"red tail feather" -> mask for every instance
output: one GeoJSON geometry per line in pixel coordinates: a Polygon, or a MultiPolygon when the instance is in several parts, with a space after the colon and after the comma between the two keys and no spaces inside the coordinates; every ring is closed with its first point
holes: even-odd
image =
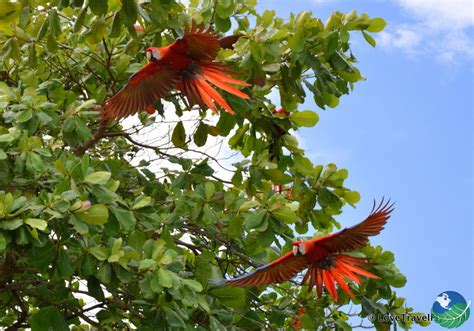
{"type": "Polygon", "coordinates": [[[309,279],[308,286],[308,291],[311,291],[316,284],[318,297],[321,297],[323,285],[325,286],[330,295],[337,301],[338,297],[337,291],[335,285],[336,282],[342,290],[346,292],[349,296],[354,297],[353,293],[348,285],[348,281],[353,281],[359,285],[361,281],[360,275],[369,278],[378,279],[379,277],[359,267],[370,265],[370,263],[365,259],[343,254],[333,254],[327,260],[327,265],[323,267],[320,265],[322,261],[311,265],[308,270],[303,279],[303,283],[309,279]]]}

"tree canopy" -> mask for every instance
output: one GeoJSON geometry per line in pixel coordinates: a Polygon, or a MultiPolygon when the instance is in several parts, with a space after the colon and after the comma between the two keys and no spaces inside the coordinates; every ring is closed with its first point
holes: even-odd
{"type": "MultiPolygon", "coordinates": [[[[419,316],[395,293],[407,280],[394,264],[394,255],[380,247],[367,246],[356,254],[372,259],[371,271],[382,278],[351,287],[356,296],[353,300],[341,290],[337,304],[328,294],[319,299],[296,281],[260,288],[247,289],[215,286],[213,280],[239,275],[290,250],[293,239],[323,234],[345,226],[336,220],[346,205],[355,206],[361,195],[344,185],[348,171],[333,164],[314,164],[299,146],[294,131],[318,124],[318,111],[300,108],[306,98],[312,98],[320,109],[337,107],[341,96],[351,93],[356,83],[363,79],[349,44],[354,33],[361,33],[369,45],[376,46],[372,34],[383,30],[386,21],[363,14],[335,12],[324,22],[309,11],[291,15],[288,21],[278,17],[274,11],[257,12],[255,0],[191,0],[188,5],[172,0],[24,0],[15,2],[0,0],[0,233],[0,328],[44,330],[137,328],[141,330],[177,328],[223,329],[302,328],[350,330],[355,321],[349,317],[383,314],[419,316]],[[173,93],[156,105],[156,114],[140,113],[138,123],[116,122],[101,128],[98,113],[101,104],[124,85],[129,77],[145,63],[145,49],[150,46],[164,46],[175,40],[192,21],[210,26],[221,35],[238,34],[242,35],[232,48],[219,50],[218,58],[250,86],[244,90],[252,97],[246,101],[227,93],[222,94],[237,113],[215,115],[188,105],[179,93],[173,93]],[[217,141],[238,155],[233,164],[208,148],[217,141]],[[145,131],[150,139],[140,140],[145,131]],[[278,105],[271,94],[279,95],[278,105]],[[282,106],[286,112],[274,112],[282,106]]],[[[387,330],[391,322],[375,321],[376,329],[387,330]]],[[[412,321],[398,321],[399,327],[410,328],[412,321]]]]}

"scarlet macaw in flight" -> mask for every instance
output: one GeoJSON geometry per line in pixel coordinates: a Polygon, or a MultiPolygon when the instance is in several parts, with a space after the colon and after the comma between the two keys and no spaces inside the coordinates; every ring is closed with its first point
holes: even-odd
{"type": "Polygon", "coordinates": [[[367,245],[369,236],[375,236],[383,229],[393,210],[393,205],[388,200],[384,205],[383,201],[376,207],[375,201],[371,213],[363,222],[335,233],[306,241],[296,241],[292,243],[293,251],[288,253],[268,264],[257,268],[251,273],[235,278],[223,281],[223,285],[246,287],[265,285],[287,281],[304,269],[309,268],[303,278],[302,285],[309,277],[309,292],[316,285],[318,297],[321,297],[323,284],[327,289],[336,302],[338,297],[335,287],[335,281],[347,293],[353,298],[353,294],[348,285],[348,281],[351,280],[359,284],[361,280],[360,276],[376,279],[379,277],[359,267],[369,265],[366,259],[340,253],[342,252],[359,249],[367,245]]]}
{"type": "Polygon", "coordinates": [[[229,84],[249,86],[249,84],[231,77],[231,73],[225,65],[214,61],[219,48],[229,48],[241,36],[231,36],[220,39],[209,29],[205,30],[202,23],[198,28],[193,21],[191,28],[185,27],[184,36],[166,47],[149,47],[146,51],[146,55],[149,62],[140,70],[131,76],[127,84],[104,104],[101,114],[102,120],[120,119],[142,111],[152,112],[153,106],[159,99],[168,95],[170,91],[176,88],[183,92],[189,101],[202,107],[206,106],[214,112],[217,112],[216,104],[230,113],[234,113],[232,109],[224,99],[209,83],[225,91],[247,100],[249,96],[229,84]]]}

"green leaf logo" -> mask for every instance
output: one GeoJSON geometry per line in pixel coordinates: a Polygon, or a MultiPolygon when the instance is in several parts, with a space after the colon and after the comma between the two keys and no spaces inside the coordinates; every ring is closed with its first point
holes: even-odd
{"type": "Polygon", "coordinates": [[[449,329],[456,328],[460,326],[469,318],[470,314],[470,308],[471,301],[467,302],[459,293],[452,291],[448,291],[440,294],[436,299],[431,311],[432,313],[433,320],[441,326],[449,329]]]}

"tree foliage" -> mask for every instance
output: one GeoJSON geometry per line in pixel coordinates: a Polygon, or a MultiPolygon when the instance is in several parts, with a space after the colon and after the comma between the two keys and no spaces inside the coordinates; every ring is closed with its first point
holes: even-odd
{"type": "MultiPolygon", "coordinates": [[[[306,157],[292,131],[318,123],[318,112],[298,108],[310,96],[321,109],[337,107],[340,97],[349,93],[362,77],[350,48],[351,33],[361,32],[369,44],[376,45],[371,33],[384,29],[385,21],[354,12],[332,14],[325,23],[308,12],[291,15],[287,22],[271,11],[256,12],[255,1],[231,0],[191,0],[188,6],[172,0],[52,0],[27,0],[16,2],[0,0],[1,79],[0,84],[0,327],[30,327],[34,330],[65,330],[71,325],[85,330],[87,325],[108,329],[135,327],[144,330],[155,328],[254,329],[295,327],[348,330],[351,323],[346,304],[356,305],[355,316],[382,313],[398,315],[412,312],[393,289],[405,285],[406,279],[395,266],[393,253],[370,245],[358,253],[374,260],[372,271],[382,278],[351,288],[357,297],[353,301],[339,290],[340,302],[336,303],[327,295],[320,299],[295,282],[248,290],[213,286],[213,279],[240,274],[289,250],[293,238],[329,232],[341,226],[335,218],[346,204],[356,206],[360,194],[343,185],[349,173],[333,164],[315,165],[306,157]],[[184,26],[193,20],[206,23],[222,34],[243,34],[233,49],[221,50],[218,57],[253,86],[245,91],[252,97],[246,101],[224,94],[236,113],[214,115],[191,107],[176,92],[155,106],[159,115],[139,114],[141,123],[130,130],[122,123],[112,123],[108,128],[99,128],[98,106],[126,83],[127,78],[144,64],[145,47],[167,45],[182,34],[184,26]],[[244,158],[234,164],[228,180],[220,176],[218,158],[205,152],[211,138],[223,141],[244,158]],[[153,145],[137,141],[137,136],[151,126],[155,135],[166,133],[167,144],[153,145]],[[153,160],[140,156],[143,149],[174,166],[152,167],[153,160]],[[280,105],[273,104],[269,93],[279,91],[280,105]],[[163,122],[174,115],[178,118],[170,129],[163,122]],[[189,126],[183,119],[190,113],[197,115],[189,126]],[[272,112],[276,107],[284,107],[288,115],[272,112]],[[133,26],[139,21],[143,32],[133,26]],[[283,187],[275,192],[273,185],[283,187]]],[[[378,329],[387,329],[389,324],[375,323],[378,329]]],[[[400,326],[410,328],[410,323],[399,322],[400,326]]]]}

